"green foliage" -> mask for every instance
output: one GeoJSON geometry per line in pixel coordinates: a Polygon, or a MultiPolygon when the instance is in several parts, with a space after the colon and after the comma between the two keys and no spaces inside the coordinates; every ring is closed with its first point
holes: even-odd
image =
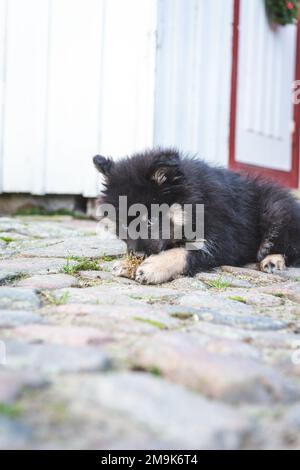
{"type": "Polygon", "coordinates": [[[296,22],[298,16],[299,0],[265,0],[266,9],[270,22],[284,26],[296,22]]]}
{"type": "Polygon", "coordinates": [[[25,279],[29,277],[29,274],[27,273],[19,272],[21,273],[13,274],[9,274],[0,281],[0,286],[7,286],[15,283],[23,279],[25,279]]]}
{"type": "Polygon", "coordinates": [[[70,293],[67,291],[63,292],[61,296],[57,297],[51,293],[47,291],[42,291],[41,293],[42,299],[43,297],[44,302],[50,305],[57,305],[55,306],[63,305],[67,302],[70,296],[70,293]]]}
{"type": "Polygon", "coordinates": [[[0,236],[0,240],[1,240],[8,244],[14,241],[15,240],[11,237],[7,236],[0,236]]]}
{"type": "Polygon", "coordinates": [[[222,276],[215,280],[205,280],[204,282],[211,287],[220,290],[225,289],[229,287],[230,285],[230,283],[222,278],[222,276]]]}
{"type": "Polygon", "coordinates": [[[90,218],[83,213],[77,211],[73,211],[68,209],[63,208],[51,211],[39,206],[31,206],[33,207],[26,208],[22,208],[18,209],[15,213],[16,216],[70,216],[77,219],[87,219],[90,218]]]}
{"type": "Polygon", "coordinates": [[[176,318],[182,320],[188,320],[194,317],[195,314],[191,312],[178,311],[171,313],[171,317],[176,318]]]}
{"type": "Polygon", "coordinates": [[[148,372],[153,375],[159,377],[163,374],[162,373],[161,369],[157,366],[153,366],[151,367],[150,367],[148,372]]]}
{"type": "Polygon", "coordinates": [[[3,416],[7,418],[15,419],[20,417],[22,413],[22,412],[19,406],[15,404],[1,403],[0,404],[0,416],[3,416]]]}
{"type": "Polygon", "coordinates": [[[104,254],[103,254],[102,258],[101,256],[102,261],[107,262],[114,261],[116,258],[116,256],[112,256],[104,254]]]}
{"type": "Polygon", "coordinates": [[[247,303],[246,299],[242,298],[244,297],[238,296],[230,296],[229,299],[242,303],[246,304],[247,303]]]}
{"type": "Polygon", "coordinates": [[[100,269],[99,264],[97,260],[92,260],[88,258],[70,257],[67,260],[67,264],[62,267],[62,271],[67,274],[73,275],[78,273],[80,271],[88,271],[86,270],[99,271],[100,269]],[[69,263],[74,260],[77,263],[73,264],[69,263]]]}
{"type": "Polygon", "coordinates": [[[156,321],[154,320],[141,317],[134,317],[134,320],[141,322],[146,323],[157,328],[162,330],[167,328],[166,325],[161,322],[156,321]]]}

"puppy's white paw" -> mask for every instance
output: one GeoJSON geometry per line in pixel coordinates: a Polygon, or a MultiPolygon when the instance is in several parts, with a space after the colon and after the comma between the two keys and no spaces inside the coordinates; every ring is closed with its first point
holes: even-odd
{"type": "Polygon", "coordinates": [[[138,268],[136,272],[135,280],[142,284],[160,284],[172,280],[178,275],[184,272],[186,265],[186,250],[182,248],[175,248],[163,252],[157,255],[153,255],[146,259],[138,268]]]}
{"type": "Polygon", "coordinates": [[[136,272],[135,280],[142,284],[159,284],[167,281],[171,278],[168,272],[165,268],[160,265],[160,260],[155,259],[160,255],[152,255],[145,261],[139,267],[136,272]]]}

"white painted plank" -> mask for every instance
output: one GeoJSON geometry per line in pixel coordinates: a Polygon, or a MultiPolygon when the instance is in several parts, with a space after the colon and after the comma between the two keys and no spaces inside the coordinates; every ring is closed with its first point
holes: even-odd
{"type": "Polygon", "coordinates": [[[155,40],[156,18],[156,0],[109,0],[107,3],[105,29],[105,43],[103,63],[103,80],[101,134],[101,153],[118,156],[140,150],[153,144],[154,85],[155,77],[155,40]]]}
{"type": "Polygon", "coordinates": [[[204,36],[201,53],[205,54],[201,73],[204,78],[201,85],[202,99],[199,105],[201,114],[204,121],[202,129],[201,139],[203,139],[203,143],[199,140],[199,147],[203,154],[203,158],[213,163],[228,165],[228,154],[230,103],[232,47],[232,33],[233,1],[226,1],[218,0],[213,2],[208,2],[208,12],[205,7],[202,13],[204,36]]]}
{"type": "Polygon", "coordinates": [[[44,133],[46,89],[46,76],[47,52],[48,0],[9,0],[8,4],[7,29],[7,54],[6,77],[5,112],[3,152],[3,192],[35,192],[39,193],[43,191],[42,185],[43,179],[42,166],[44,151],[44,133]]]}
{"type": "Polygon", "coordinates": [[[97,0],[53,0],[50,55],[49,116],[47,166],[47,193],[83,194],[87,196],[95,196],[98,192],[96,181],[96,174],[90,158],[97,153],[119,156],[152,145],[153,139],[153,113],[155,66],[155,2],[151,0],[140,1],[136,0],[110,0],[105,2],[97,0]]]}
{"type": "MultiPolygon", "coordinates": [[[[105,16],[103,38],[102,75],[100,95],[100,124],[99,153],[117,158],[121,156],[142,150],[153,145],[154,105],[156,29],[156,0],[126,0],[109,0],[105,5],[105,16]]],[[[85,191],[85,195],[93,196],[96,194],[91,183],[92,179],[90,175],[85,191]]],[[[98,194],[102,180],[98,175],[98,194]]]]}
{"type": "Polygon", "coordinates": [[[204,2],[200,0],[160,0],[158,10],[158,44],[156,86],[155,132],[155,144],[166,146],[175,146],[185,152],[199,155],[204,159],[215,163],[227,165],[228,154],[231,56],[233,5],[232,0],[225,1],[204,2]]]}
{"type": "Polygon", "coordinates": [[[4,120],[5,86],[5,76],[6,70],[5,66],[6,38],[6,30],[7,8],[7,0],[0,0],[0,193],[2,192],[3,186],[3,130],[4,120]]]}
{"type": "MultiPolygon", "coordinates": [[[[46,189],[47,193],[72,194],[82,194],[86,188],[86,170],[91,164],[91,158],[99,149],[99,100],[101,84],[101,69],[102,35],[101,28],[102,22],[103,2],[99,0],[53,0],[51,16],[50,53],[50,70],[48,108],[47,150],[46,173],[46,189]]],[[[95,187],[95,176],[93,183],[95,187]]]]}
{"type": "MultiPolygon", "coordinates": [[[[96,174],[91,162],[91,157],[98,152],[120,155],[153,145],[153,127],[155,56],[156,0],[84,0],[9,0],[6,108],[3,140],[4,152],[4,190],[10,192],[82,194],[92,196],[97,194],[96,174]]],[[[5,0],[0,0],[1,7],[5,0]]]]}

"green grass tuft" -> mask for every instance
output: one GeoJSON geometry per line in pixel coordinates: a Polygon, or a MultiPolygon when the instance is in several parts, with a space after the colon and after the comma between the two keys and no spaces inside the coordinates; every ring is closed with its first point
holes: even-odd
{"type": "Polygon", "coordinates": [[[140,365],[136,364],[134,364],[131,366],[131,370],[138,372],[149,373],[157,377],[161,377],[163,374],[160,368],[157,366],[144,367],[140,365]]]}
{"type": "Polygon", "coordinates": [[[19,418],[22,414],[21,408],[18,405],[14,404],[0,403],[0,416],[3,416],[9,418],[15,419],[19,418]]]}
{"type": "Polygon", "coordinates": [[[273,296],[280,298],[284,298],[286,296],[282,293],[273,293],[273,296]]]}
{"type": "Polygon", "coordinates": [[[179,312],[173,312],[170,314],[172,318],[173,317],[182,320],[187,320],[193,318],[195,314],[191,312],[177,311],[179,312]]]}
{"type": "Polygon", "coordinates": [[[89,219],[89,218],[86,214],[79,212],[66,209],[63,208],[51,211],[44,208],[43,207],[35,206],[36,207],[25,208],[21,208],[16,211],[14,215],[17,216],[70,216],[76,219],[89,219]]]}
{"type": "Polygon", "coordinates": [[[70,296],[70,293],[67,291],[63,292],[61,296],[57,297],[51,293],[47,291],[43,291],[40,293],[44,301],[45,302],[50,305],[56,305],[54,306],[64,305],[68,300],[70,296]]]}
{"type": "Polygon", "coordinates": [[[116,258],[116,256],[112,256],[104,254],[101,258],[102,261],[107,262],[114,261],[116,258]]]}
{"type": "Polygon", "coordinates": [[[86,271],[90,270],[94,271],[98,271],[100,270],[99,263],[97,260],[92,260],[88,258],[70,257],[67,260],[67,264],[62,267],[62,272],[72,275],[76,274],[80,271],[86,271]],[[71,264],[70,262],[72,261],[76,261],[76,264],[71,264]]]}
{"type": "Polygon", "coordinates": [[[221,275],[218,279],[214,280],[205,280],[204,282],[211,287],[220,290],[225,289],[229,287],[230,285],[230,283],[229,282],[222,279],[222,277],[221,275]]]}
{"type": "Polygon", "coordinates": [[[155,366],[148,368],[148,372],[153,375],[158,377],[162,376],[162,372],[160,368],[156,366],[155,366]]]}
{"type": "Polygon", "coordinates": [[[8,285],[12,284],[26,278],[30,277],[28,273],[20,272],[21,273],[13,274],[11,275],[6,278],[0,282],[0,284],[1,286],[8,285]]]}
{"type": "Polygon", "coordinates": [[[167,326],[161,322],[150,319],[145,318],[141,317],[133,317],[134,320],[148,324],[162,330],[167,329],[167,326]]]}
{"type": "Polygon", "coordinates": [[[0,236],[0,240],[1,240],[8,244],[14,241],[15,240],[11,237],[7,236],[0,236]]]}
{"type": "Polygon", "coordinates": [[[247,303],[246,299],[242,298],[244,297],[238,296],[230,296],[229,299],[242,303],[246,304],[247,303]]]}

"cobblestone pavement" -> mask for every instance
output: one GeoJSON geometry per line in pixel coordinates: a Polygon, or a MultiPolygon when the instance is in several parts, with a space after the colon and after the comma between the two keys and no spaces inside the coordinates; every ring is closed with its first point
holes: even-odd
{"type": "Polygon", "coordinates": [[[194,278],[180,278],[161,286],[142,286],[133,281],[114,277],[111,271],[116,258],[122,254],[124,247],[121,242],[96,235],[94,222],[63,217],[0,218],[0,382],[0,448],[7,448],[155,449],[270,448],[300,448],[300,366],[300,322],[300,269],[291,269],[276,275],[260,273],[255,266],[244,268],[223,267],[216,271],[200,274],[194,278]]]}

